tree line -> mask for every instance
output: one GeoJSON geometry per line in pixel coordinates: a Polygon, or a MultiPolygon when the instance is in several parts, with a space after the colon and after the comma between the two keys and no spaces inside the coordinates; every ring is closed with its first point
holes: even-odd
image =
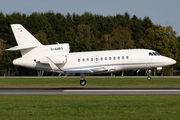
{"type": "MultiPolygon", "coordinates": [[[[75,14],[76,13],[64,15],[60,13],[55,13],[50,11],[46,13],[39,13],[35,12],[30,15],[22,14],[18,13],[6,14],[0,13],[0,76],[15,75],[37,75],[36,71],[25,68],[19,67],[12,64],[13,59],[21,56],[20,52],[17,51],[13,52],[8,52],[3,50],[17,45],[13,34],[11,29],[10,24],[21,24],[40,41],[44,45],[59,43],[69,43],[70,45],[71,52],[84,51],[108,50],[125,49],[140,48],[151,49],[156,51],[163,55],[170,57],[176,60],[178,63],[170,67],[163,68],[163,75],[169,75],[170,71],[175,70],[179,70],[180,68],[179,59],[180,61],[180,36],[177,37],[175,32],[171,26],[165,26],[157,25],[153,24],[150,18],[146,16],[143,19],[139,18],[135,15],[131,18],[127,11],[124,15],[118,14],[114,16],[105,16],[94,14],[87,12],[81,15],[75,14]]],[[[49,75],[53,75],[54,74],[46,73],[49,75]]],[[[133,74],[128,72],[127,72],[127,74],[133,74]]]]}

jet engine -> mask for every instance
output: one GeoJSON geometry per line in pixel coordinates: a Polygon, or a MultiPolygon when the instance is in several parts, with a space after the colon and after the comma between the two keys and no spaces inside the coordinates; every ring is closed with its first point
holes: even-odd
{"type": "MultiPolygon", "coordinates": [[[[65,64],[67,61],[67,55],[56,55],[52,56],[48,56],[48,57],[53,63],[58,64],[65,64]]],[[[38,59],[40,60],[35,60],[35,62],[45,64],[49,64],[46,58],[44,57],[42,58],[38,59]]]]}

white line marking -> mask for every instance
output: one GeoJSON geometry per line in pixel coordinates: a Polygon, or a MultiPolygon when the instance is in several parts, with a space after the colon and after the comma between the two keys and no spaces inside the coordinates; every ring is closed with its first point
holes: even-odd
{"type": "Polygon", "coordinates": [[[64,90],[64,92],[180,92],[180,90],[64,90]]]}

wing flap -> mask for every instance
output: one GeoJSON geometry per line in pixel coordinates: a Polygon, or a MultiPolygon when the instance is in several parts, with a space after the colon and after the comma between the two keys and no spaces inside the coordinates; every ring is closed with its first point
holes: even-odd
{"type": "Polygon", "coordinates": [[[107,72],[108,70],[103,67],[99,67],[97,68],[84,68],[78,69],[64,70],[65,71],[67,72],[65,73],[96,73],[107,72]]]}
{"type": "Polygon", "coordinates": [[[94,72],[92,73],[98,73],[105,72],[109,71],[103,67],[94,69],[90,70],[94,72]]]}
{"type": "Polygon", "coordinates": [[[67,70],[66,73],[94,73],[90,70],[67,70]]]}

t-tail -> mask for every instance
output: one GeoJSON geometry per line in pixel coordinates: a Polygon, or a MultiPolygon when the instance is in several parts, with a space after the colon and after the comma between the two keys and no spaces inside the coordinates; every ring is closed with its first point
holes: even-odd
{"type": "Polygon", "coordinates": [[[15,51],[20,50],[22,57],[29,53],[30,51],[36,47],[41,46],[43,46],[34,36],[25,29],[22,25],[18,24],[11,24],[11,27],[17,43],[18,45],[14,47],[7,49],[5,50],[8,51],[15,51]]]}
{"type": "Polygon", "coordinates": [[[68,43],[47,45],[43,45],[30,33],[21,25],[19,24],[12,24],[11,27],[17,43],[17,46],[16,46],[5,50],[8,51],[16,51],[20,50],[22,57],[13,60],[13,64],[15,65],[32,68],[33,69],[44,70],[54,72],[64,73],[56,64],[63,66],[67,61],[67,54],[69,53],[70,49],[70,47],[68,43]]]}

